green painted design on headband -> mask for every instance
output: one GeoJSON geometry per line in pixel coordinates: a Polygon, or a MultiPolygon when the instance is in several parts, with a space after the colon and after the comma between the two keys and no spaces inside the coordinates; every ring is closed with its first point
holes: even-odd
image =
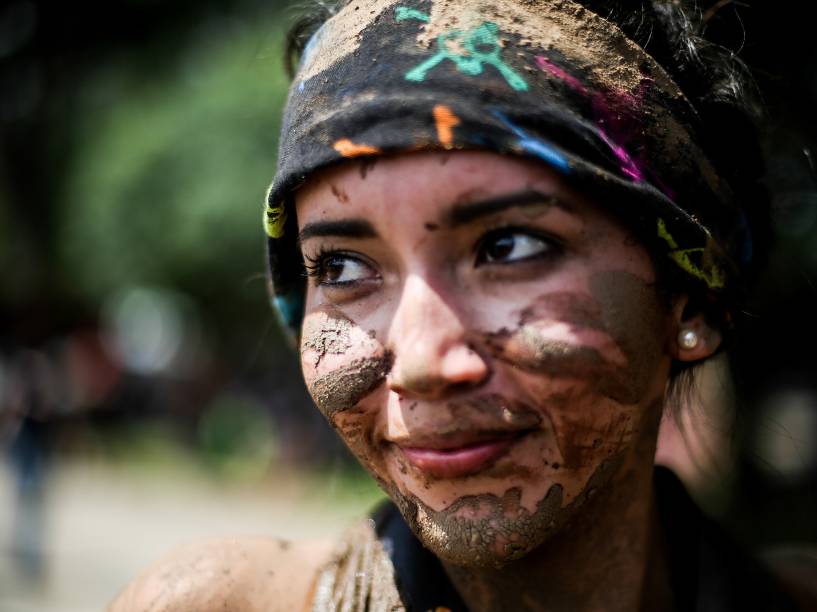
{"type": "Polygon", "coordinates": [[[415,19],[420,21],[427,22],[430,20],[430,16],[416,9],[405,7],[397,7],[395,10],[395,17],[398,22],[411,19],[415,19]]]}
{"type": "Polygon", "coordinates": [[[720,289],[724,287],[725,283],[725,276],[722,270],[717,265],[712,264],[703,269],[694,263],[689,256],[690,253],[703,253],[706,249],[702,247],[686,249],[680,249],[677,243],[669,232],[663,219],[659,218],[657,221],[657,226],[658,236],[664,240],[671,249],[668,254],[671,259],[684,270],[691,275],[705,282],[710,289],[720,289]]]}
{"type": "MultiPolygon", "coordinates": [[[[442,34],[437,38],[438,53],[405,74],[406,81],[423,82],[428,73],[440,63],[447,59],[455,63],[459,71],[470,76],[482,74],[485,63],[497,69],[511,87],[517,91],[528,91],[528,83],[501,59],[500,53],[502,46],[497,36],[499,28],[494,22],[485,22],[478,27],[467,31],[453,30],[442,34]]],[[[428,23],[428,15],[406,7],[398,7],[395,11],[395,20],[400,21],[413,18],[428,23]]]]}

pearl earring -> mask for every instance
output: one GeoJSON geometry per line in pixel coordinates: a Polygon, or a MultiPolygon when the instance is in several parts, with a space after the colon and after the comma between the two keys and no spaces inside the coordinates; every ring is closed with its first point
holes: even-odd
{"type": "Polygon", "coordinates": [[[680,332],[678,337],[678,341],[680,346],[685,349],[694,349],[698,345],[699,339],[698,334],[694,331],[690,329],[685,329],[680,332]]]}

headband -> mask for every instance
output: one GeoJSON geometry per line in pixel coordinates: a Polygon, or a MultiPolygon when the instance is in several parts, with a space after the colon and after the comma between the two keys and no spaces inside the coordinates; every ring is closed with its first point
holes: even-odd
{"type": "Polygon", "coordinates": [[[734,204],[729,186],[719,177],[698,143],[699,120],[694,108],[663,68],[615,25],[570,0],[352,0],[313,35],[306,48],[288,97],[282,125],[277,172],[269,192],[264,213],[274,303],[284,323],[296,333],[303,315],[305,282],[291,194],[316,170],[353,158],[421,150],[481,149],[532,158],[547,164],[606,208],[641,229],[641,235],[663,251],[691,281],[716,294],[724,292],[744,262],[737,254],[749,252],[743,214],[734,204]]]}

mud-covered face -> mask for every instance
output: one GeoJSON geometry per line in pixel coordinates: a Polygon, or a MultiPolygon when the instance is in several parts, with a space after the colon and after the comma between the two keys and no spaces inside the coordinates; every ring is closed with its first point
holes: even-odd
{"type": "Polygon", "coordinates": [[[314,177],[296,194],[301,246],[310,275],[301,343],[302,371],[315,402],[354,453],[393,498],[421,540],[445,561],[466,565],[500,565],[525,554],[559,531],[599,489],[614,487],[623,465],[652,465],[657,423],[671,360],[670,338],[678,331],[671,306],[655,286],[655,272],[648,253],[621,224],[565,184],[544,165],[490,153],[462,152],[405,154],[372,162],[351,162],[314,177]]]}

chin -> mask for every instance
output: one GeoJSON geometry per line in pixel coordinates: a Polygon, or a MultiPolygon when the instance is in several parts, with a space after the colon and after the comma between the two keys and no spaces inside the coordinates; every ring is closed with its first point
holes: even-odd
{"type": "Polygon", "coordinates": [[[435,511],[414,496],[406,496],[392,491],[392,497],[410,527],[422,544],[443,561],[454,565],[470,567],[500,567],[524,556],[556,533],[563,522],[562,489],[561,485],[553,485],[532,514],[518,504],[522,491],[518,488],[509,489],[502,497],[491,494],[465,496],[460,498],[445,510],[435,511]]]}
{"type": "Polygon", "coordinates": [[[564,488],[557,483],[551,485],[532,512],[519,504],[523,492],[520,487],[509,488],[501,497],[491,493],[463,496],[442,511],[435,511],[414,495],[405,495],[392,486],[386,490],[421,543],[445,563],[462,567],[485,568],[500,568],[527,555],[561,533],[572,519],[581,513],[588,499],[594,497],[597,491],[608,484],[620,461],[616,458],[603,462],[596,468],[579,495],[564,505],[564,488]]]}

